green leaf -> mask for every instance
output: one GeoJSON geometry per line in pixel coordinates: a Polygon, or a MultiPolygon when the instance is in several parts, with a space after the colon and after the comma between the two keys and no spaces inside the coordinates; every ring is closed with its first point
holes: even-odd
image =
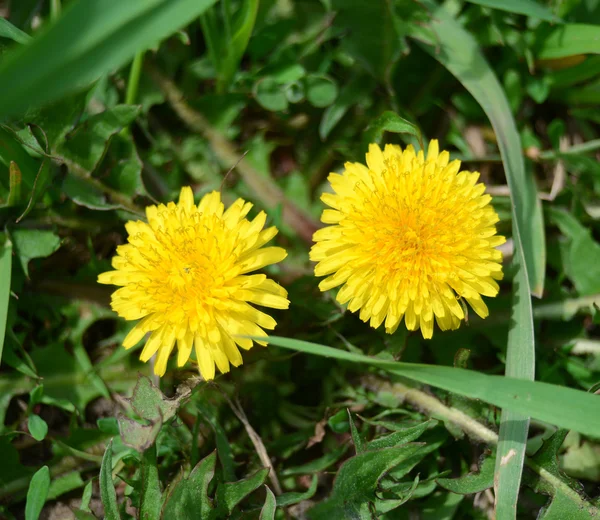
{"type": "Polygon", "coordinates": [[[33,476],[30,483],[27,495],[25,510],[25,520],[37,520],[46,501],[50,485],[50,472],[48,466],[42,466],[33,476]]]}
{"type": "Polygon", "coordinates": [[[357,60],[367,71],[378,79],[388,82],[391,78],[392,70],[404,47],[399,36],[394,20],[391,4],[385,0],[373,0],[366,2],[362,0],[333,0],[331,3],[332,7],[337,13],[333,22],[335,27],[345,32],[345,36],[342,40],[342,48],[357,60]]]}
{"type": "Polygon", "coordinates": [[[416,125],[405,119],[390,111],[386,111],[374,120],[371,123],[365,132],[363,139],[363,147],[366,152],[370,143],[376,143],[380,144],[383,138],[384,133],[388,132],[413,135],[418,140],[423,148],[421,131],[416,125]]]}
{"type": "Polygon", "coordinates": [[[439,478],[435,480],[440,486],[449,491],[460,494],[472,494],[481,492],[492,487],[494,483],[495,457],[491,456],[487,456],[482,461],[477,472],[473,472],[458,478],[439,478]]]}
{"type": "Polygon", "coordinates": [[[141,483],[139,520],[159,520],[162,502],[162,494],[160,488],[160,483],[158,469],[156,461],[156,447],[153,446],[144,452],[142,456],[141,473],[140,477],[141,483]]]}
{"type": "Polygon", "coordinates": [[[10,295],[12,259],[12,243],[4,233],[0,233],[0,362],[1,364],[4,344],[6,333],[6,328],[10,295]]]}
{"type": "Polygon", "coordinates": [[[585,227],[570,213],[564,210],[556,208],[550,208],[549,213],[552,221],[569,240],[563,248],[563,266],[565,273],[573,283],[578,293],[583,296],[600,293],[600,245],[593,239],[590,229],[585,227]]]}
{"type": "MultiPolygon", "coordinates": [[[[488,375],[475,371],[443,366],[386,361],[309,342],[275,336],[268,336],[269,344],[305,353],[374,366],[406,378],[472,398],[481,400],[502,408],[513,410],[527,416],[562,427],[569,428],[594,437],[600,429],[600,399],[593,395],[579,390],[546,383],[493,375],[488,375]]],[[[266,338],[254,337],[259,340],[266,338]]]]}
{"type": "Polygon", "coordinates": [[[163,393],[152,382],[147,376],[140,376],[134,390],[131,398],[127,400],[133,409],[140,417],[149,421],[161,420],[163,423],[174,417],[182,401],[189,396],[189,392],[183,393],[172,399],[165,397],[163,393]]]}
{"type": "Polygon", "coordinates": [[[579,492],[581,486],[577,481],[566,476],[560,471],[557,454],[569,431],[563,429],[555,432],[550,438],[546,440],[528,464],[537,474],[533,479],[532,487],[535,491],[550,495],[552,501],[539,513],[538,518],[545,520],[573,519],[578,520],[591,520],[600,516],[600,509],[587,501],[579,492]]]}
{"type": "Polygon", "coordinates": [[[48,26],[28,44],[15,49],[4,56],[0,68],[0,117],[21,113],[33,106],[38,106],[82,89],[100,77],[118,68],[131,60],[137,51],[148,48],[192,21],[213,4],[215,0],[149,0],[142,2],[124,2],[120,0],[80,0],[71,3],[56,22],[48,26]]]}
{"type": "Polygon", "coordinates": [[[332,493],[328,499],[311,509],[310,517],[314,520],[338,518],[349,520],[360,519],[372,519],[369,504],[376,500],[375,490],[382,476],[396,466],[402,461],[414,454],[415,445],[405,445],[399,447],[361,453],[347,460],[341,467],[334,482],[332,493]]]}
{"type": "Polygon", "coordinates": [[[43,258],[48,256],[55,252],[60,246],[61,240],[54,232],[41,230],[29,229],[15,229],[12,234],[15,250],[25,274],[29,277],[28,268],[28,264],[30,260],[37,258],[43,258]]]}
{"type": "Polygon", "coordinates": [[[554,27],[542,27],[536,38],[535,48],[538,59],[554,59],[583,54],[600,54],[600,25],[576,24],[565,24],[554,27]]]}
{"type": "Polygon", "coordinates": [[[28,34],[22,31],[11,23],[5,18],[0,18],[0,37],[7,38],[21,44],[25,44],[29,42],[31,38],[28,34]]]}
{"type": "Polygon", "coordinates": [[[49,159],[45,159],[41,164],[34,180],[33,184],[27,205],[25,209],[20,216],[16,219],[16,223],[18,223],[34,208],[36,203],[39,201],[46,191],[49,186],[52,179],[52,164],[49,159]]]}
{"type": "Polygon", "coordinates": [[[235,480],[235,474],[233,454],[232,449],[230,445],[225,431],[218,421],[214,410],[203,405],[198,407],[198,412],[210,425],[215,434],[215,441],[219,455],[219,459],[223,472],[223,476],[226,481],[230,481],[235,480]]]}
{"type": "Polygon", "coordinates": [[[276,504],[276,500],[275,496],[268,486],[265,485],[266,493],[266,499],[260,513],[259,520],[275,520],[276,504]]]}
{"type": "Polygon", "coordinates": [[[165,503],[161,516],[165,520],[169,520],[173,518],[184,520],[208,520],[214,511],[212,501],[208,495],[208,487],[214,476],[216,463],[216,452],[213,452],[198,463],[189,476],[177,483],[165,503]]]}
{"type": "Polygon", "coordinates": [[[563,21],[551,12],[547,7],[534,0],[467,0],[468,2],[486,7],[492,8],[514,13],[521,14],[554,23],[560,23],[563,21]]]}
{"type": "Polygon", "coordinates": [[[69,138],[55,147],[54,153],[69,165],[76,164],[89,174],[94,170],[105,153],[111,138],[135,120],[140,111],[140,106],[122,105],[117,106],[95,115],[79,125],[69,134],[69,138]]]}
{"type": "Polygon", "coordinates": [[[365,451],[364,442],[360,434],[357,429],[349,409],[346,409],[350,426],[351,435],[355,448],[355,453],[357,454],[361,453],[365,451]]]}
{"type": "Polygon", "coordinates": [[[304,80],[307,100],[314,106],[318,108],[326,107],[332,104],[337,97],[338,91],[336,83],[330,78],[326,76],[312,75],[308,75],[304,80]]]}
{"type": "Polygon", "coordinates": [[[233,24],[233,33],[230,39],[226,43],[226,54],[219,63],[219,72],[217,82],[217,92],[221,93],[226,91],[230,84],[245,52],[253,30],[259,5],[259,0],[244,0],[233,24]]]}
{"type": "Polygon", "coordinates": [[[72,471],[57,477],[52,480],[48,493],[47,500],[54,500],[62,495],[84,486],[85,484],[81,477],[80,471],[72,471]]]}
{"type": "Polygon", "coordinates": [[[345,453],[348,449],[349,445],[345,444],[332,451],[329,452],[324,455],[305,464],[283,470],[280,475],[284,476],[319,473],[319,472],[323,471],[337,462],[345,453]]]}
{"type": "Polygon", "coordinates": [[[364,74],[360,74],[353,77],[347,84],[342,87],[340,92],[335,100],[324,112],[319,125],[319,134],[321,139],[325,140],[351,107],[364,98],[367,94],[371,92],[373,87],[373,80],[364,74]]]}
{"type": "Polygon", "coordinates": [[[274,77],[264,77],[254,85],[254,96],[260,105],[267,110],[272,111],[285,111],[288,107],[288,101],[283,87],[274,77]]]}
{"type": "Polygon", "coordinates": [[[305,500],[309,500],[315,495],[318,485],[318,475],[313,475],[310,486],[308,490],[304,492],[288,492],[282,494],[276,498],[276,502],[278,507],[285,507],[299,503],[305,500]]]}
{"type": "Polygon", "coordinates": [[[241,502],[244,498],[264,484],[269,472],[269,468],[264,468],[259,470],[245,479],[235,482],[229,482],[219,485],[216,496],[218,506],[217,513],[230,515],[237,504],[241,502]]]}
{"type": "Polygon", "coordinates": [[[112,476],[112,439],[106,448],[102,461],[100,472],[100,491],[102,503],[104,507],[105,520],[120,520],[120,515],[117,502],[117,498],[112,476]]]}
{"type": "Polygon", "coordinates": [[[430,420],[409,428],[402,429],[388,435],[382,436],[368,443],[367,448],[369,450],[374,450],[399,446],[416,440],[429,428],[438,422],[434,420],[430,420]]]}
{"type": "Polygon", "coordinates": [[[35,414],[33,414],[28,417],[28,429],[33,438],[38,442],[43,440],[46,436],[48,432],[48,426],[46,422],[42,418],[35,414]]]}

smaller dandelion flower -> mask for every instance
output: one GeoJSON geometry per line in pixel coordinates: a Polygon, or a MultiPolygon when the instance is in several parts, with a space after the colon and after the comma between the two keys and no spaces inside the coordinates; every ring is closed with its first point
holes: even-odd
{"type": "Polygon", "coordinates": [[[177,366],[185,365],[194,349],[200,372],[206,380],[215,378],[215,364],[221,373],[228,372],[230,365],[239,366],[243,360],[238,348],[250,349],[254,342],[246,336],[267,336],[263,329],[274,329],[276,321],[250,304],[285,310],[289,305],[286,290],[263,274],[248,274],[263,267],[280,261],[286,257],[286,251],[279,247],[262,247],[278,233],[275,227],[264,229],[266,214],[262,211],[251,221],[245,218],[253,205],[238,198],[226,211],[219,192],[208,193],[196,207],[191,189],[185,186],[181,191],[179,203],[146,207],[147,222],[131,221],[126,224],[128,243],[117,248],[117,254],[111,262],[115,270],[100,274],[97,282],[122,286],[112,294],[111,307],[126,320],[140,320],[123,341],[124,348],[130,348],[151,332],[139,358],[145,362],[158,352],[154,372],[160,376],[165,374],[168,359],[177,344],[177,366]]]}
{"type": "Polygon", "coordinates": [[[324,193],[321,200],[333,209],[325,209],[320,220],[331,225],[315,232],[310,258],[318,263],[315,268],[315,276],[328,276],[318,285],[322,291],[341,286],[336,299],[354,313],[360,309],[360,318],[376,329],[384,322],[387,333],[394,332],[403,319],[409,330],[421,329],[423,337],[432,338],[434,319],[442,330],[457,329],[465,316],[459,299],[465,299],[478,315],[485,319],[489,312],[481,296],[496,296],[499,290],[496,280],[502,279],[501,252],[495,248],[506,240],[496,234],[497,213],[490,204],[491,196],[484,194],[485,186],[477,183],[479,172],[460,171],[460,161],[449,162],[449,152],[439,153],[438,142],[434,140],[430,143],[427,157],[409,146],[404,150],[394,145],[387,145],[383,151],[375,144],[370,145],[366,158],[367,165],[347,162],[343,174],[330,173],[329,180],[334,193],[324,193]]]}

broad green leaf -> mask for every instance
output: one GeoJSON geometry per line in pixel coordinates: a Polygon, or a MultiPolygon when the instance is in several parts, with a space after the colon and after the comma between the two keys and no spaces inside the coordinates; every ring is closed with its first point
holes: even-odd
{"type": "Polygon", "coordinates": [[[328,499],[311,509],[310,518],[314,520],[341,518],[348,520],[367,520],[372,518],[369,504],[375,502],[376,498],[375,490],[382,476],[396,466],[402,461],[414,454],[415,445],[405,445],[399,447],[380,450],[363,452],[347,460],[341,467],[334,482],[332,493],[328,499]]]}
{"type": "Polygon", "coordinates": [[[333,0],[331,4],[333,9],[337,12],[333,23],[335,27],[345,32],[346,36],[342,40],[342,48],[351,55],[371,74],[378,79],[386,82],[390,81],[393,67],[404,47],[394,21],[391,4],[384,0],[372,0],[368,2],[361,0],[333,0]]]}
{"type": "Polygon", "coordinates": [[[563,474],[559,468],[557,453],[569,432],[563,429],[557,431],[547,440],[543,444],[532,459],[528,461],[528,465],[538,474],[533,478],[532,486],[534,490],[551,496],[550,503],[540,511],[538,518],[545,520],[560,520],[564,519],[591,520],[600,516],[600,509],[586,500],[579,492],[581,487],[577,481],[563,474]]]}
{"type": "Polygon", "coordinates": [[[554,23],[560,23],[562,20],[551,12],[547,7],[534,0],[466,0],[469,2],[483,6],[533,17],[542,20],[554,23]]]}
{"type": "Polygon", "coordinates": [[[61,241],[59,237],[52,231],[30,229],[23,229],[17,228],[12,233],[12,237],[15,247],[16,254],[26,275],[29,276],[28,269],[29,261],[36,258],[43,258],[48,256],[55,252],[60,246],[61,241]]]}
{"type": "Polygon", "coordinates": [[[120,516],[115,489],[112,476],[112,439],[107,446],[103,457],[100,472],[100,493],[105,515],[105,520],[120,520],[120,516]]]}
{"type": "Polygon", "coordinates": [[[311,499],[315,494],[317,489],[318,483],[318,475],[313,475],[310,486],[308,490],[304,492],[290,492],[284,493],[277,497],[276,502],[278,507],[285,507],[299,503],[302,501],[311,499]]]}
{"type": "Polygon", "coordinates": [[[54,500],[62,495],[79,488],[83,487],[85,484],[79,471],[75,470],[55,478],[51,482],[48,493],[47,500],[54,500]]]}
{"type": "Polygon", "coordinates": [[[244,0],[239,11],[235,17],[231,39],[225,44],[226,54],[221,60],[219,64],[219,73],[217,81],[217,92],[225,92],[231,83],[238,67],[245,52],[253,30],[259,5],[259,0],[244,0]]]}
{"type": "Polygon", "coordinates": [[[515,411],[527,416],[562,427],[573,429],[579,432],[595,437],[600,429],[600,399],[596,396],[579,390],[541,382],[494,375],[488,375],[477,371],[434,365],[385,361],[375,358],[309,342],[274,336],[255,338],[268,340],[270,344],[304,353],[370,365],[411,380],[430,385],[475,399],[479,399],[499,407],[515,411]]]}
{"type": "Polygon", "coordinates": [[[244,498],[264,484],[269,472],[269,468],[264,468],[259,470],[245,479],[235,482],[228,482],[218,486],[216,496],[218,507],[217,514],[223,514],[230,515],[238,503],[242,501],[244,498]]]}
{"type": "Polygon", "coordinates": [[[464,495],[442,492],[437,492],[430,496],[421,506],[420,520],[452,520],[456,518],[456,510],[464,498],[464,495]]]}
{"type": "Polygon", "coordinates": [[[565,273],[573,283],[579,294],[583,296],[600,293],[600,245],[593,239],[590,229],[585,227],[569,212],[556,208],[551,208],[549,213],[552,220],[569,240],[563,247],[563,266],[565,273]]]}
{"type": "Polygon", "coordinates": [[[12,243],[4,233],[0,233],[0,362],[1,364],[6,331],[10,295],[11,279],[12,257],[12,243]]]}
{"type": "Polygon", "coordinates": [[[28,428],[30,433],[35,440],[39,442],[43,440],[46,436],[48,432],[48,425],[39,415],[33,414],[28,417],[28,428]]]}
{"type": "Polygon", "coordinates": [[[33,476],[30,483],[27,495],[25,510],[25,520],[37,520],[46,501],[50,485],[50,472],[48,466],[42,466],[33,476]]]}
{"type": "Polygon", "coordinates": [[[22,31],[11,23],[5,18],[0,18],[0,37],[8,38],[16,42],[21,44],[25,44],[29,42],[31,38],[28,34],[22,31]]]}
{"type": "Polygon", "coordinates": [[[263,78],[254,85],[254,96],[257,102],[265,109],[271,111],[285,111],[288,107],[288,101],[286,97],[283,85],[273,77],[268,76],[263,78]]]}
{"type": "Polygon", "coordinates": [[[171,419],[176,413],[183,399],[189,395],[187,394],[179,399],[169,399],[156,387],[148,377],[140,376],[134,390],[131,398],[127,399],[134,411],[142,418],[151,421],[160,420],[165,422],[171,419]]]}
{"type": "Polygon", "coordinates": [[[140,478],[141,482],[139,518],[142,520],[159,520],[162,502],[162,494],[160,488],[160,482],[156,458],[156,446],[152,446],[143,453],[140,478]]]}
{"type": "Polygon", "coordinates": [[[184,520],[209,520],[214,512],[212,501],[208,495],[208,487],[214,476],[216,463],[216,452],[213,452],[197,464],[189,476],[177,483],[167,500],[164,506],[161,517],[165,520],[169,520],[173,518],[184,520]]]}
{"type": "Polygon", "coordinates": [[[268,486],[265,485],[266,493],[266,499],[260,513],[259,520],[275,520],[275,514],[277,505],[275,496],[268,486]]]}
{"type": "Polygon", "coordinates": [[[440,486],[449,491],[460,494],[472,494],[481,492],[492,487],[494,483],[495,457],[491,456],[487,456],[480,464],[479,470],[457,478],[439,478],[435,480],[440,486]]]}
{"type": "Polygon", "coordinates": [[[115,107],[94,115],[76,127],[69,135],[69,139],[57,145],[53,152],[69,165],[73,164],[77,165],[89,174],[95,169],[98,163],[105,153],[111,138],[135,120],[140,110],[140,106],[119,105],[115,107]]]}
{"type": "Polygon", "coordinates": [[[583,54],[600,54],[600,25],[574,24],[565,24],[552,27],[545,27],[541,29],[537,36],[535,47],[538,59],[554,59],[583,54]]]}
{"type": "Polygon", "coordinates": [[[148,48],[192,21],[213,4],[215,0],[147,0],[143,2],[125,2],[121,0],[78,0],[70,4],[59,19],[26,45],[17,48],[4,56],[0,68],[0,117],[22,113],[30,107],[44,104],[86,87],[101,76],[110,72],[130,61],[137,51],[148,48]]]}
{"type": "Polygon", "coordinates": [[[314,106],[320,108],[326,107],[332,104],[337,97],[338,91],[336,83],[330,77],[319,75],[308,75],[304,80],[307,100],[314,106]]]}

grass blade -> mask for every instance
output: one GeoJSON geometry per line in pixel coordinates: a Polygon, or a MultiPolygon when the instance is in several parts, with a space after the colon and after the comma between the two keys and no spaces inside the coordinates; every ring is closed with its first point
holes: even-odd
{"type": "Polygon", "coordinates": [[[548,30],[536,43],[537,59],[555,59],[582,54],[600,54],[600,25],[576,24],[565,24],[548,30]]]}
{"type": "Polygon", "coordinates": [[[139,51],[147,48],[189,23],[215,2],[215,0],[147,0],[143,2],[131,2],[119,0],[80,0],[72,3],[59,19],[28,44],[15,49],[3,56],[0,68],[0,117],[22,113],[31,107],[46,103],[86,87],[101,76],[128,62],[139,51]]]}
{"type": "Polygon", "coordinates": [[[554,23],[560,23],[563,21],[551,12],[547,7],[533,0],[466,0],[470,3],[477,4],[482,6],[491,8],[538,18],[542,20],[554,23]]]}
{"type": "MultiPolygon", "coordinates": [[[[448,69],[474,97],[486,113],[495,131],[511,194],[513,218],[513,236],[516,250],[515,259],[518,269],[513,288],[513,324],[509,332],[505,373],[507,377],[533,381],[535,372],[535,351],[532,306],[529,291],[538,296],[543,293],[545,265],[545,238],[542,212],[533,177],[526,174],[522,155],[520,138],[505,94],[493,71],[483,56],[475,39],[442,8],[437,8],[434,13],[436,39],[425,44],[426,50],[448,69]]],[[[528,415],[509,408],[502,411],[495,480],[497,516],[499,520],[515,518],[529,426],[528,415]]],[[[428,4],[434,9],[436,4],[428,4]]]]}
{"type": "Polygon", "coordinates": [[[552,384],[503,376],[489,375],[475,371],[443,366],[387,361],[310,342],[274,336],[253,339],[267,340],[269,344],[305,353],[374,366],[400,376],[475,399],[479,399],[499,407],[514,411],[557,426],[572,429],[596,438],[600,429],[600,397],[586,392],[552,384]]]}
{"type": "Polygon", "coordinates": [[[1,234],[0,239],[4,238],[4,243],[0,247],[0,362],[1,364],[3,348],[5,337],[10,294],[12,258],[12,243],[5,234],[1,234]]]}

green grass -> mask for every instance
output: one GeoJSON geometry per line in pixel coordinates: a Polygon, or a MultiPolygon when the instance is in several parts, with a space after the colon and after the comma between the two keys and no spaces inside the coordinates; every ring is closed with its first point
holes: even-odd
{"type": "Polygon", "coordinates": [[[600,16],[591,1],[472,1],[304,0],[157,0],[134,2],[110,0],[12,1],[0,21],[0,474],[0,518],[155,519],[476,519],[592,519],[600,516],[600,398],[600,274],[599,57],[600,16]],[[319,201],[329,172],[340,172],[346,161],[363,161],[369,142],[422,146],[433,138],[486,183],[500,218],[498,232],[507,237],[500,294],[487,302],[491,313],[485,321],[473,315],[456,332],[435,331],[432,341],[401,328],[392,336],[371,328],[318,290],[308,252],[324,205],[319,201]],[[144,206],[173,200],[189,184],[198,198],[216,188],[227,204],[242,196],[281,230],[275,242],[288,250],[288,259],[266,271],[290,292],[291,310],[274,312],[278,325],[268,347],[243,352],[244,364],[210,383],[200,380],[194,361],[179,369],[173,361],[160,381],[138,359],[140,346],[128,351],[119,346],[132,325],[118,318],[109,307],[111,288],[95,283],[126,236],[124,222],[144,217],[144,206]]]}

